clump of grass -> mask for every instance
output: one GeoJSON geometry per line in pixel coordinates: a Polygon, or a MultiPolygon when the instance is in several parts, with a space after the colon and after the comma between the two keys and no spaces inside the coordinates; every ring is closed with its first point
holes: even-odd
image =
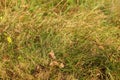
{"type": "Polygon", "coordinates": [[[119,6],[120,1],[118,0],[113,0],[112,3],[112,9],[111,7],[112,11],[113,15],[112,13],[113,17],[112,15],[113,21],[116,25],[119,25],[120,23],[120,18],[119,20],[120,16],[119,10],[120,4],[119,6]]]}

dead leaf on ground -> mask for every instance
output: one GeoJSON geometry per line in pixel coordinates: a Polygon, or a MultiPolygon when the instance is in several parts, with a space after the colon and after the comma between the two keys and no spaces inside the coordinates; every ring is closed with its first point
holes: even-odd
{"type": "Polygon", "coordinates": [[[60,63],[59,68],[64,68],[64,64],[62,63],[60,63]]]}
{"type": "Polygon", "coordinates": [[[104,47],[103,46],[99,46],[99,49],[104,50],[104,47]]]}
{"type": "Polygon", "coordinates": [[[55,66],[59,66],[59,63],[56,61],[52,61],[50,62],[50,66],[53,66],[51,67],[55,66]]]}
{"type": "Polygon", "coordinates": [[[64,68],[64,64],[57,61],[51,61],[50,64],[51,67],[55,67],[64,68]]]}
{"type": "Polygon", "coordinates": [[[53,50],[51,50],[50,54],[49,52],[49,57],[52,59],[49,65],[52,67],[55,67],[64,68],[64,64],[61,62],[60,64],[60,62],[56,60],[56,57],[53,50]]]}
{"type": "Polygon", "coordinates": [[[56,59],[56,57],[53,50],[51,50],[50,54],[49,52],[49,57],[52,59],[56,59]]]}

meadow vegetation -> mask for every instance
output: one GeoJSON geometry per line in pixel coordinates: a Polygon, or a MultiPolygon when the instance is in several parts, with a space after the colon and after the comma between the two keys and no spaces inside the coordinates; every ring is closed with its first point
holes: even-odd
{"type": "Polygon", "coordinates": [[[0,80],[120,80],[120,8],[120,0],[0,0],[0,80]]]}

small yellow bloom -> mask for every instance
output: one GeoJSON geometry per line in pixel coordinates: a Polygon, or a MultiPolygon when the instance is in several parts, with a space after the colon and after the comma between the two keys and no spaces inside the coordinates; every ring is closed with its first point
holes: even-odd
{"type": "Polygon", "coordinates": [[[12,41],[11,37],[7,37],[7,39],[8,43],[12,43],[12,41]]]}
{"type": "Polygon", "coordinates": [[[2,20],[3,18],[1,15],[0,19],[2,20]]]}

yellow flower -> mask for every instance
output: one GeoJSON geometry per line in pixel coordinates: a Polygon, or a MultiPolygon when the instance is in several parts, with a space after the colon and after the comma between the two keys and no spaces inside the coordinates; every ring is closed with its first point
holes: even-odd
{"type": "Polygon", "coordinates": [[[12,43],[12,41],[11,37],[7,37],[7,39],[8,43],[12,43]]]}
{"type": "Polygon", "coordinates": [[[0,19],[2,20],[3,18],[1,15],[0,19]]]}

